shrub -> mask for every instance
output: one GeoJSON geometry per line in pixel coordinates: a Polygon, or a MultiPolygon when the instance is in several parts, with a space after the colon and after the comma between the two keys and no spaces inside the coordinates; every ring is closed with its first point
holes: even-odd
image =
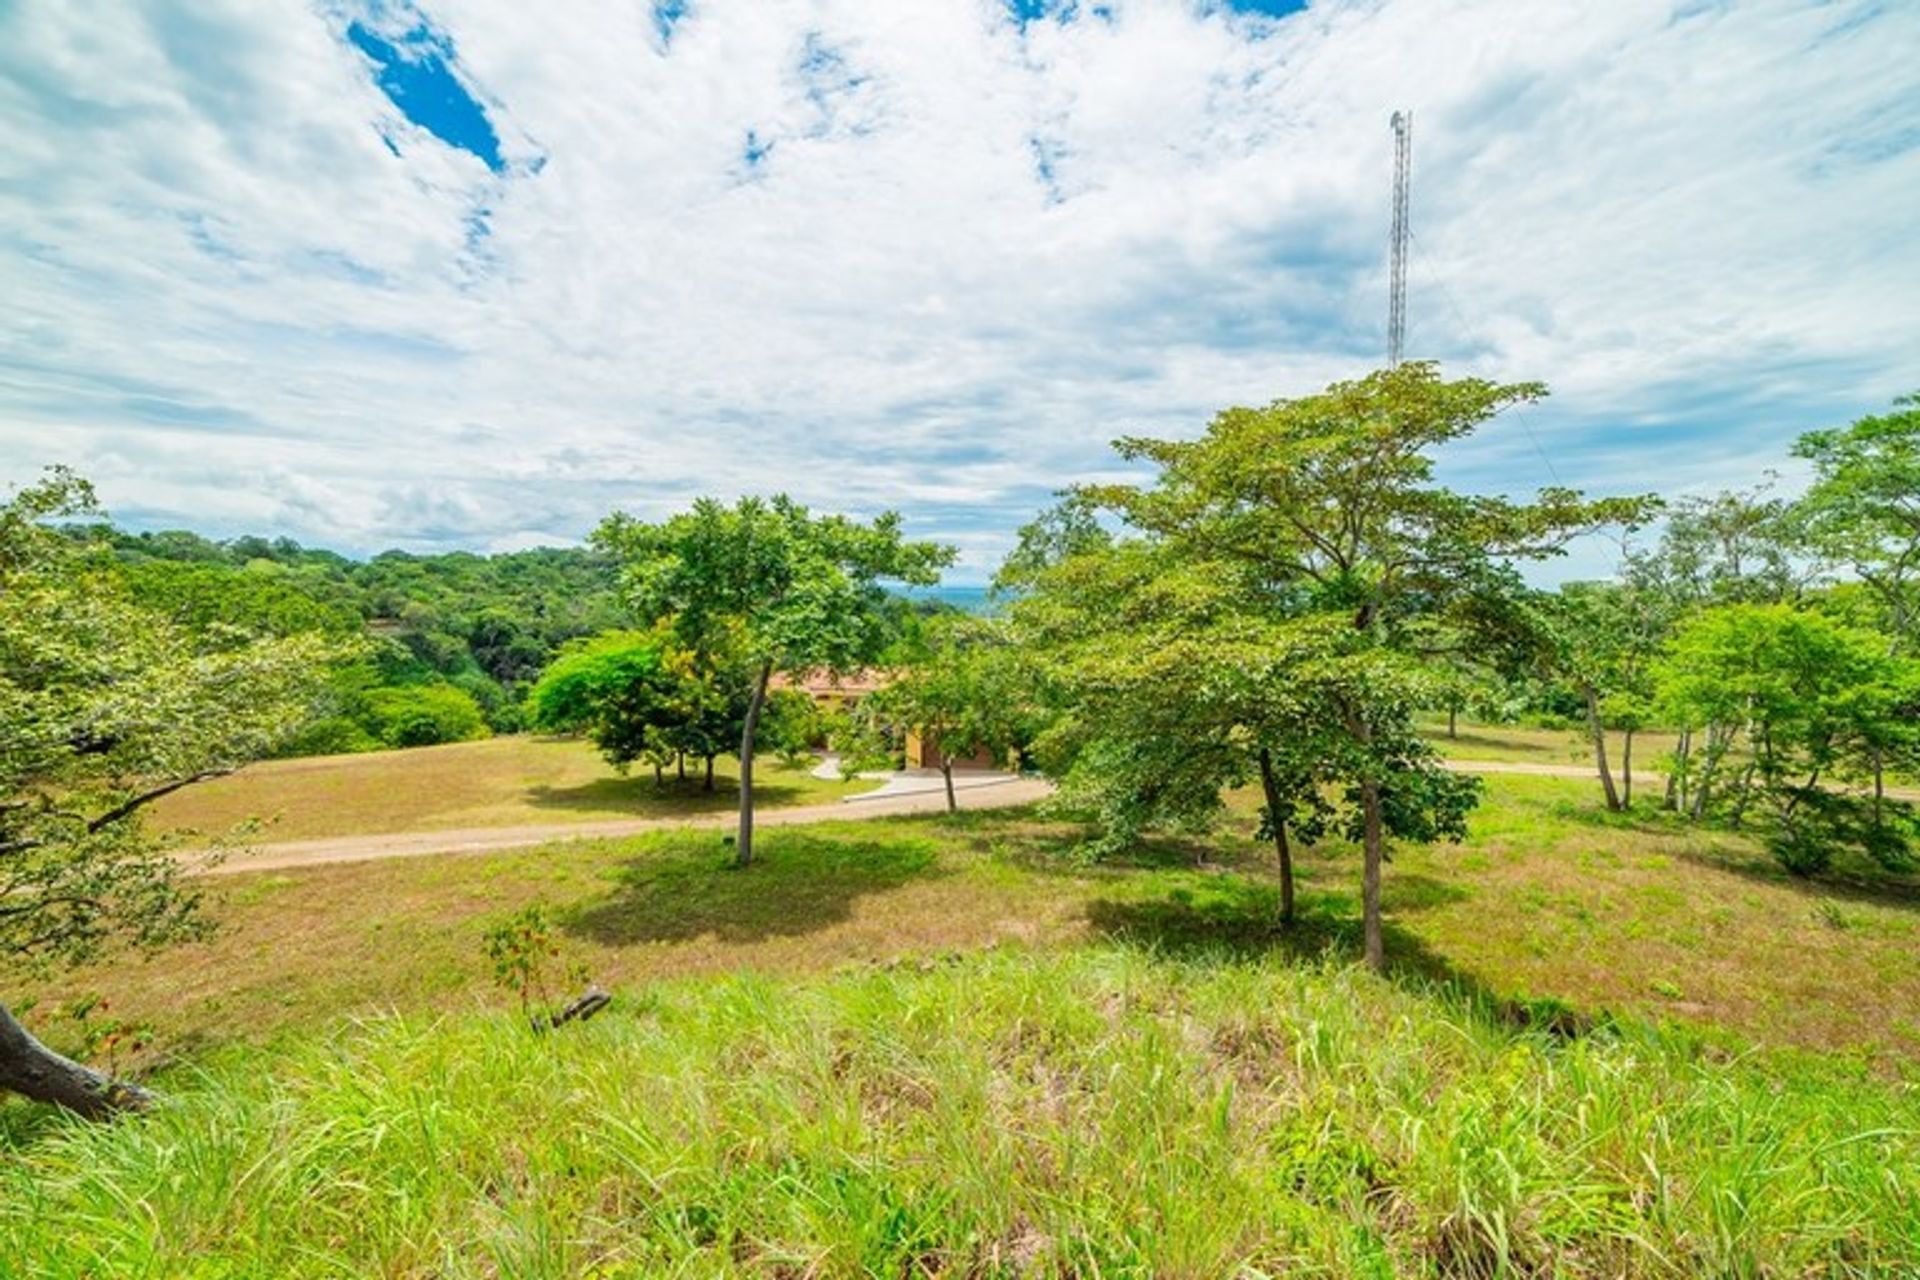
{"type": "Polygon", "coordinates": [[[483,738],[490,734],[481,708],[470,694],[448,684],[382,688],[370,691],[364,698],[366,727],[385,746],[395,748],[421,746],[483,738]]]}

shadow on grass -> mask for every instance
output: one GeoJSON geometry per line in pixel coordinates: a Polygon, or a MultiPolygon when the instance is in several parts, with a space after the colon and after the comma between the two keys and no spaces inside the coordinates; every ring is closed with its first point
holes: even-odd
{"type": "Polygon", "coordinates": [[[1707,849],[1676,849],[1672,855],[1699,868],[1722,872],[1791,891],[1810,901],[1842,901],[1856,904],[1882,906],[1907,911],[1920,911],[1920,876],[1886,871],[1855,855],[1841,865],[1811,877],[1794,876],[1762,849],[1744,849],[1719,846],[1707,849]]]}
{"type": "MultiPolygon", "coordinates": [[[[681,780],[670,776],[657,785],[651,777],[606,777],[575,786],[561,787],[546,785],[531,786],[525,793],[528,803],[535,808],[594,813],[628,813],[640,816],[728,811],[738,806],[737,784],[730,778],[717,778],[712,792],[705,791],[698,776],[681,780]]],[[[804,803],[809,797],[804,787],[760,782],[755,787],[756,803],[768,808],[804,803]]]]}
{"type": "MultiPolygon", "coordinates": [[[[1098,899],[1088,904],[1088,920],[1095,934],[1173,951],[1227,950],[1241,955],[1278,951],[1301,957],[1317,957],[1332,950],[1343,956],[1359,957],[1363,940],[1357,896],[1341,891],[1299,892],[1294,922],[1280,922],[1278,884],[1232,875],[1199,888],[1177,887],[1162,895],[1124,899],[1098,899]]],[[[1472,897],[1471,892],[1433,877],[1406,873],[1388,875],[1385,906],[1390,954],[1397,960],[1417,955],[1426,976],[1452,977],[1413,935],[1393,929],[1391,915],[1415,913],[1472,897]]]]}
{"type": "Polygon", "coordinates": [[[1554,800],[1543,809],[1554,820],[1589,827],[1671,838],[1676,841],[1659,852],[1705,870],[1717,871],[1792,891],[1810,900],[1837,900],[1920,912],[1920,875],[1886,870],[1855,851],[1841,851],[1833,868],[1810,877],[1794,876],[1766,851],[1756,829],[1735,830],[1716,820],[1690,820],[1660,806],[1659,799],[1649,799],[1624,812],[1609,812],[1603,805],[1554,800]]]}
{"type": "Polygon", "coordinates": [[[732,865],[733,846],[718,836],[689,832],[652,843],[648,854],[623,862],[612,873],[616,889],[604,899],[574,908],[559,922],[566,931],[608,945],[682,941],[711,936],[723,942],[741,943],[808,934],[848,919],[857,899],[900,887],[912,880],[946,874],[938,865],[938,845],[932,839],[811,833],[804,829],[769,829],[756,836],[756,863],[743,870],[732,865]]]}
{"type": "Polygon", "coordinates": [[[1128,848],[1092,859],[1084,855],[1098,831],[1094,824],[1071,817],[1037,811],[1029,806],[1011,806],[1000,809],[963,810],[957,813],[902,815],[897,822],[922,826],[941,835],[947,845],[1039,874],[1083,877],[1132,871],[1211,870],[1238,869],[1247,862],[1234,840],[1223,840],[1221,833],[1187,837],[1156,834],[1143,839],[1128,848]]]}
{"type": "MultiPolygon", "coordinates": [[[[1328,957],[1351,964],[1362,959],[1364,940],[1357,899],[1344,893],[1318,893],[1300,896],[1294,922],[1280,923],[1278,887],[1234,877],[1202,893],[1177,889],[1167,895],[1129,900],[1096,900],[1088,905],[1087,918],[1095,936],[1180,957],[1250,959],[1279,955],[1291,962],[1315,962],[1328,957]]],[[[1556,998],[1530,998],[1502,995],[1459,969],[1417,935],[1393,923],[1391,912],[1409,913],[1472,895],[1426,876],[1389,877],[1397,892],[1390,893],[1383,929],[1391,977],[1431,994],[1437,986],[1513,1032],[1538,1032],[1560,1040],[1580,1037],[1607,1023],[1607,1015],[1584,1012],[1556,998]]]]}

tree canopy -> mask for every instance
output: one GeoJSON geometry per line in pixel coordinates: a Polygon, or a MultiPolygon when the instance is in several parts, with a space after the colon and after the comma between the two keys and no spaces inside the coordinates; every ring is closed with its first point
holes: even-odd
{"type": "Polygon", "coordinates": [[[625,598],[642,620],[669,626],[678,643],[703,661],[720,652],[739,656],[747,699],[740,741],[740,810],[736,854],[742,867],[752,862],[752,766],[758,722],[773,672],[851,671],[877,660],[888,646],[901,605],[886,583],[933,585],[954,554],[950,547],[906,540],[898,513],[884,513],[868,524],[838,515],[817,515],[782,495],[771,499],[743,498],[731,506],[703,498],[689,511],[653,525],[616,512],[595,531],[594,545],[621,563],[625,598]]]}
{"type": "MultiPolygon", "coordinates": [[[[141,811],[160,797],[269,753],[309,717],[318,676],[351,646],[319,635],[255,636],[217,623],[188,627],[138,605],[87,548],[46,528],[43,521],[92,513],[93,491],[72,473],[57,470],[0,505],[0,751],[0,951],[18,962],[56,963],[85,959],[115,941],[154,946],[189,934],[196,926],[197,893],[182,879],[182,865],[141,831],[141,811]]],[[[125,1093],[107,1081],[49,1057],[0,1008],[0,1083],[86,1112],[108,1108],[125,1093]]]]}

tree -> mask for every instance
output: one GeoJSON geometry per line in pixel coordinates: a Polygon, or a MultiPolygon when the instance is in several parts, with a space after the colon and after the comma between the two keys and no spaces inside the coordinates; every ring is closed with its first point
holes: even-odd
{"type": "Polygon", "coordinates": [[[1016,749],[1031,733],[1024,672],[1005,629],[988,621],[952,617],[931,624],[920,652],[876,695],[877,709],[905,732],[916,732],[935,753],[942,776],[950,813],[958,809],[953,777],[954,759],[986,753],[1001,759],[1016,749]]]}
{"type": "Polygon", "coordinates": [[[1570,537],[1609,523],[1642,519],[1649,506],[1645,499],[1584,500],[1570,489],[1544,489],[1533,503],[1455,493],[1432,483],[1433,449],[1463,437],[1505,407],[1543,397],[1539,384],[1501,385],[1474,378],[1444,381],[1431,363],[1413,362],[1295,400],[1221,412],[1198,441],[1122,439],[1121,456],[1161,468],[1153,486],[1088,486],[1082,496],[1194,558],[1231,566],[1252,600],[1273,617],[1336,616],[1364,645],[1359,653],[1342,652],[1326,683],[1328,708],[1352,749],[1341,756],[1356,795],[1364,850],[1363,907],[1366,959],[1375,969],[1385,967],[1379,881],[1387,837],[1386,790],[1405,761],[1413,706],[1385,678],[1397,670],[1390,655],[1419,657],[1437,619],[1456,623],[1463,634],[1505,611],[1488,603],[1517,588],[1507,562],[1556,555],[1570,537]]]}
{"type": "Polygon", "coordinates": [[[362,720],[381,745],[390,748],[410,748],[486,738],[490,733],[481,707],[472,695],[448,682],[379,688],[367,692],[362,700],[362,720]]]}
{"type": "MultiPolygon", "coordinates": [[[[1911,654],[1920,631],[1920,392],[1896,399],[1893,413],[1866,416],[1846,428],[1809,432],[1795,442],[1794,455],[1813,462],[1816,478],[1794,511],[1802,538],[1816,555],[1848,569],[1871,591],[1881,610],[1883,625],[1896,652],[1911,654]]],[[[1873,750],[1873,777],[1876,819],[1884,800],[1885,746],[1873,750]]]]}
{"type": "Polygon", "coordinates": [[[1891,738],[1912,739],[1913,731],[1903,712],[1920,684],[1920,666],[1889,653],[1885,637],[1812,612],[1776,604],[1723,606],[1702,612],[1679,627],[1654,673],[1661,708],[1675,721],[1705,734],[1698,758],[1683,765],[1682,794],[1690,794],[1689,817],[1719,812],[1737,829],[1759,808],[1769,846],[1786,869],[1806,875],[1826,868],[1836,848],[1853,846],[1891,868],[1909,865],[1909,843],[1904,833],[1883,823],[1879,798],[1864,821],[1859,798],[1832,788],[1837,776],[1865,771],[1870,756],[1891,738]]]}
{"type": "Polygon", "coordinates": [[[1280,881],[1280,923],[1295,918],[1292,837],[1312,842],[1330,831],[1364,839],[1364,817],[1349,784],[1362,774],[1376,778],[1384,800],[1379,816],[1385,834],[1414,839],[1458,838],[1478,783],[1442,770],[1430,747],[1411,729],[1357,753],[1344,725],[1352,707],[1364,707],[1382,725],[1430,702],[1439,684],[1430,668],[1370,644],[1341,614],[1280,612],[1235,562],[1188,558],[1194,547],[1147,535],[1090,544],[1038,568],[1012,610],[1013,621],[1039,666],[1056,720],[1036,741],[1036,754],[1060,780],[1063,802],[1094,814],[1101,834],[1087,849],[1095,857],[1127,847],[1150,829],[1195,832],[1207,829],[1224,808],[1222,792],[1257,777],[1262,788],[1261,835],[1274,843],[1280,881]]]}
{"type": "MultiPolygon", "coordinates": [[[[44,521],[93,512],[93,492],[77,475],[56,469],[0,506],[0,763],[0,953],[33,967],[89,958],[114,942],[157,946],[198,930],[197,897],[177,861],[141,831],[140,814],[152,801],[268,753],[306,718],[320,668],[343,655],[343,642],[314,635],[256,638],[219,627],[187,629],[132,603],[89,549],[46,528],[44,521]]],[[[146,1102],[146,1093],[48,1051],[0,1005],[0,1086],[92,1117],[146,1102]]]]}
{"type": "Polygon", "coordinates": [[[1768,485],[1745,491],[1729,491],[1710,497],[1681,499],[1671,505],[1657,553],[1640,566],[1643,581],[1660,580],[1664,593],[1698,607],[1715,604],[1792,602],[1798,600],[1818,574],[1819,566],[1797,554],[1803,544],[1793,505],[1768,495],[1768,485]]]}
{"type": "Polygon", "coordinates": [[[751,864],[753,828],[753,762],[757,729],[773,673],[796,675],[820,668],[844,673],[874,661],[885,647],[890,610],[886,581],[932,586],[954,555],[950,547],[904,540],[898,515],[889,511],[867,525],[841,516],[817,516],[782,495],[770,500],[743,498],[731,507],[703,498],[688,512],[651,525],[618,512],[595,531],[594,545],[623,562],[623,585],[630,603],[646,619],[670,624],[679,643],[698,655],[722,650],[740,655],[746,674],[746,708],[740,736],[740,803],[736,858],[742,868],[751,864]]]}
{"type": "Polygon", "coordinates": [[[1648,721],[1651,696],[1650,666],[1674,618],[1669,599],[1641,579],[1631,561],[1621,582],[1572,582],[1539,599],[1546,664],[1554,674],[1571,682],[1580,696],[1605,801],[1610,811],[1626,811],[1632,804],[1633,734],[1648,721]],[[1608,757],[1607,728],[1616,726],[1625,729],[1619,784],[1615,782],[1608,757]]]}
{"type": "Polygon", "coordinates": [[[665,765],[693,756],[705,761],[704,790],[713,791],[713,761],[737,739],[745,711],[744,682],[701,662],[696,654],[679,647],[668,630],[609,632],[573,647],[552,664],[528,693],[528,706],[534,727],[549,731],[586,733],[622,773],[637,759],[651,761],[658,785],[665,765]]]}

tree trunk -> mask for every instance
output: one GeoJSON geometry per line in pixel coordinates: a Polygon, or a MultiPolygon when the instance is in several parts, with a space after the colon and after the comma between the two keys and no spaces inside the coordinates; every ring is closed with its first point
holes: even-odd
{"type": "Polygon", "coordinates": [[[1665,807],[1675,812],[1683,812],[1686,802],[1684,779],[1690,764],[1691,730],[1683,727],[1676,742],[1674,763],[1667,777],[1665,792],[1665,807]]]}
{"type": "Polygon", "coordinates": [[[50,1050],[28,1032],[4,1005],[0,1005],[0,1089],[10,1090],[37,1101],[58,1105],[89,1119],[101,1119],[120,1111],[142,1109],[152,1102],[152,1095],[138,1086],[115,1080],[50,1050]]]}
{"type": "Polygon", "coordinates": [[[1622,807],[1619,794],[1609,767],[1604,729],[1599,712],[1597,692],[1591,684],[1585,684],[1583,688],[1586,704],[1589,727],[1595,749],[1596,763],[1608,810],[1618,812],[1622,807]]]}
{"type": "Polygon", "coordinates": [[[947,803],[948,813],[956,813],[958,808],[953,779],[953,756],[943,748],[940,753],[941,765],[947,803]]]}
{"type": "Polygon", "coordinates": [[[712,793],[715,788],[714,776],[715,766],[715,755],[709,754],[704,757],[704,767],[703,792],[712,793]]]}
{"type": "Polygon", "coordinates": [[[772,672],[771,659],[762,662],[744,720],[739,761],[739,813],[737,835],[737,865],[743,869],[751,865],[753,829],[753,760],[757,727],[772,672]]]}
{"type": "Polygon", "coordinates": [[[1632,772],[1632,751],[1634,731],[1630,725],[1624,731],[1622,762],[1622,809],[1631,810],[1633,781],[1632,772]]]}
{"type": "Polygon", "coordinates": [[[1285,822],[1280,817],[1281,799],[1269,752],[1264,746],[1258,754],[1262,783],[1267,805],[1269,825],[1277,854],[1280,877],[1281,906],[1279,919],[1282,924],[1291,924],[1295,917],[1295,890],[1290,848],[1285,822]]]}
{"type": "Polygon", "coordinates": [[[664,785],[663,764],[657,757],[653,762],[656,786],[656,790],[662,789],[664,785]]]}
{"type": "Polygon", "coordinates": [[[1752,779],[1758,766],[1754,763],[1747,765],[1741,774],[1735,793],[1735,800],[1730,816],[1730,827],[1737,831],[1742,829],[1744,815],[1752,793],[1752,779]]]}
{"type": "Polygon", "coordinates": [[[1708,725],[1699,776],[1694,779],[1693,794],[1688,812],[1691,819],[1698,820],[1703,817],[1714,785],[1717,781],[1717,774],[1720,761],[1731,742],[1732,730],[1708,725]]]}
{"type": "Polygon", "coordinates": [[[1882,824],[1884,797],[1884,747],[1876,742],[1872,754],[1873,776],[1872,820],[1874,828],[1878,830],[1882,824]]]}
{"type": "Polygon", "coordinates": [[[1447,735],[1449,739],[1457,739],[1457,708],[1450,705],[1448,708],[1447,735]]]}
{"type": "Polygon", "coordinates": [[[1381,879],[1384,856],[1384,834],[1379,781],[1370,777],[1361,784],[1364,844],[1363,905],[1364,944],[1366,964],[1377,973],[1384,973],[1386,968],[1381,905],[1381,879]]]}
{"type": "Polygon", "coordinates": [[[684,752],[676,752],[676,758],[675,758],[677,778],[678,781],[684,783],[686,779],[685,760],[685,756],[684,752]]]}

